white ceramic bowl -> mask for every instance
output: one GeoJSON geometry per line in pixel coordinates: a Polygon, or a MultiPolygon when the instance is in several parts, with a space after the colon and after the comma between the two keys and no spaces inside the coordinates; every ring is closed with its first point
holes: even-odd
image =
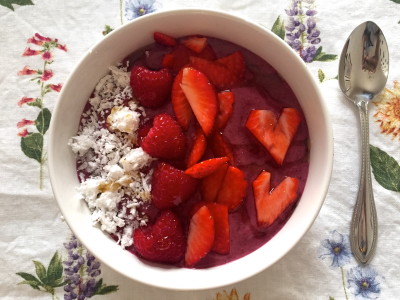
{"type": "Polygon", "coordinates": [[[69,77],[62,90],[55,108],[51,122],[48,153],[50,176],[55,197],[66,221],[77,238],[101,261],[118,272],[130,278],[146,284],[169,289],[182,290],[198,290],[219,287],[237,282],[250,277],[267,268],[284,256],[302,237],[313,223],[324,201],[330,180],[333,158],[333,139],[328,115],[318,85],[299,56],[283,41],[270,31],[245,19],[222,12],[192,9],[156,13],[141,17],[115,30],[88,51],[69,77]],[[92,224],[88,208],[84,202],[78,200],[75,157],[67,143],[72,136],[76,135],[81,113],[87,100],[99,79],[107,73],[109,66],[116,63],[135,50],[152,42],[153,31],[161,31],[176,37],[192,34],[201,34],[231,41],[250,50],[271,64],[291,86],[301,105],[308,124],[311,145],[309,174],[303,194],[294,212],[286,224],[269,242],[249,255],[227,264],[207,269],[192,269],[168,267],[143,262],[127,251],[122,250],[113,240],[92,224]]]}

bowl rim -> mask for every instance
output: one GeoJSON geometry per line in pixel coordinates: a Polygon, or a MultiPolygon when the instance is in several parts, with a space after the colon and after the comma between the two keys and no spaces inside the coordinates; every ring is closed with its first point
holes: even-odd
{"type": "MultiPolygon", "coordinates": [[[[54,108],[49,130],[48,155],[48,167],[50,179],[54,195],[62,214],[73,233],[84,246],[97,258],[103,263],[115,271],[133,280],[152,286],[160,288],[183,291],[212,289],[235,283],[250,278],[271,266],[287,254],[307,232],[315,220],[325,199],[329,186],[333,165],[333,138],[330,119],[319,86],[306,65],[297,54],[291,57],[304,74],[319,101],[321,111],[324,116],[325,123],[321,125],[326,135],[324,142],[326,152],[322,154],[326,159],[325,169],[319,175],[321,186],[319,193],[318,205],[313,206],[313,210],[308,212],[309,218],[296,228],[296,234],[294,239],[283,238],[278,240],[279,232],[267,243],[272,245],[283,241],[288,245],[285,250],[275,254],[275,260],[269,263],[252,265],[252,268],[244,268],[247,264],[252,262],[252,256],[260,257],[260,253],[265,245],[244,257],[220,266],[204,269],[169,268],[164,266],[153,269],[158,275],[168,278],[177,274],[177,278],[186,278],[185,285],[169,280],[153,282],[153,276],[131,273],[119,270],[116,264],[110,263],[95,245],[87,244],[84,238],[85,231],[80,229],[79,225],[75,224],[72,216],[66,214],[66,208],[58,183],[55,179],[57,175],[55,163],[55,140],[57,136],[54,125],[57,121],[57,116],[61,115],[60,103],[69,88],[71,80],[80,71],[82,63],[90,57],[91,53],[120,33],[141,24],[149,19],[169,16],[174,17],[189,14],[205,14],[209,16],[228,19],[233,22],[241,23],[253,30],[259,31],[279,45],[285,52],[295,53],[287,44],[268,29],[255,23],[244,16],[213,9],[186,8],[155,12],[133,20],[114,30],[88,50],[78,62],[68,77],[59,95],[58,100],[54,108]],[[224,279],[224,274],[235,271],[241,274],[234,278],[224,279]],[[217,283],[210,281],[210,272],[215,272],[220,277],[217,283]],[[193,281],[203,280],[197,283],[193,281]]],[[[142,265],[151,266],[148,262],[142,265]]]]}

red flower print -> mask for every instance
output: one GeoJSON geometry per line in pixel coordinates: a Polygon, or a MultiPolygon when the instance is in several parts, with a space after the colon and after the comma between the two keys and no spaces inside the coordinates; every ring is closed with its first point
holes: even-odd
{"type": "Polygon", "coordinates": [[[35,37],[35,36],[32,37],[27,40],[27,43],[36,44],[34,45],[39,45],[39,46],[43,44],[44,42],[40,40],[37,40],[35,37]]]}
{"type": "Polygon", "coordinates": [[[21,55],[24,56],[31,56],[38,55],[42,52],[38,50],[34,50],[29,47],[25,49],[23,54],[21,55]]]}
{"type": "Polygon", "coordinates": [[[43,60],[47,61],[51,61],[52,57],[52,56],[51,52],[47,51],[43,53],[42,56],[43,60]]]}
{"type": "Polygon", "coordinates": [[[57,48],[66,52],[67,50],[66,45],[57,44],[57,48]]]}
{"type": "Polygon", "coordinates": [[[17,128],[25,127],[26,126],[35,124],[35,121],[31,120],[23,119],[17,123],[17,128]]]}
{"type": "Polygon", "coordinates": [[[37,70],[28,69],[30,68],[27,66],[23,66],[25,67],[16,74],[19,75],[28,75],[37,74],[37,70]]]}
{"type": "Polygon", "coordinates": [[[40,33],[35,33],[35,36],[38,40],[46,42],[50,42],[51,40],[51,38],[47,37],[45,37],[39,34],[40,33]]]}
{"type": "Polygon", "coordinates": [[[53,75],[54,75],[52,70],[44,70],[44,71],[41,77],[41,80],[46,81],[53,77],[53,75]]]}
{"type": "Polygon", "coordinates": [[[26,137],[29,133],[27,129],[26,128],[24,129],[18,133],[18,136],[22,137],[26,137]]]}
{"type": "Polygon", "coordinates": [[[53,84],[50,84],[49,86],[53,91],[60,92],[61,88],[62,88],[62,84],[55,84],[57,85],[53,84]]]}
{"type": "Polygon", "coordinates": [[[18,103],[17,103],[20,108],[23,104],[24,104],[28,103],[33,102],[37,99],[33,98],[29,98],[24,96],[24,97],[21,98],[18,103]]]}

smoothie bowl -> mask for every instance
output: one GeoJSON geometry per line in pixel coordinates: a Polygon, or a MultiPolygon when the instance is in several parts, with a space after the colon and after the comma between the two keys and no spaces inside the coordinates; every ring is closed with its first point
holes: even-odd
{"type": "Polygon", "coordinates": [[[316,83],[299,57],[281,40],[271,32],[244,19],[221,12],[191,9],[163,12],[142,17],[114,31],[93,47],[80,62],[64,85],[54,112],[50,128],[49,153],[49,169],[53,190],[62,214],[73,232],[92,254],[116,271],[132,279],[158,287],[180,290],[208,289],[230,284],[247,278],[267,268],[285,255],[304,235],[315,219],[323,203],[329,183],[332,166],[333,145],[329,119],[316,83]]]}

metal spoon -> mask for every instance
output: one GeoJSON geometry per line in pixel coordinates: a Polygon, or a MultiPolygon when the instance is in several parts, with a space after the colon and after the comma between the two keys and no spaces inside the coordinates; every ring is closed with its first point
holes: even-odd
{"type": "Polygon", "coordinates": [[[368,21],[356,27],[350,35],[346,42],[341,55],[339,65],[339,74],[338,76],[340,88],[346,96],[358,109],[360,118],[361,132],[361,146],[362,152],[360,185],[351,223],[350,240],[351,248],[354,256],[360,263],[365,264],[369,262],[373,255],[376,247],[377,239],[377,216],[374,201],[371,179],[370,162],[368,116],[368,103],[373,99],[376,94],[380,93],[385,86],[387,81],[389,66],[389,54],[386,40],[380,28],[374,22],[368,21]]]}

